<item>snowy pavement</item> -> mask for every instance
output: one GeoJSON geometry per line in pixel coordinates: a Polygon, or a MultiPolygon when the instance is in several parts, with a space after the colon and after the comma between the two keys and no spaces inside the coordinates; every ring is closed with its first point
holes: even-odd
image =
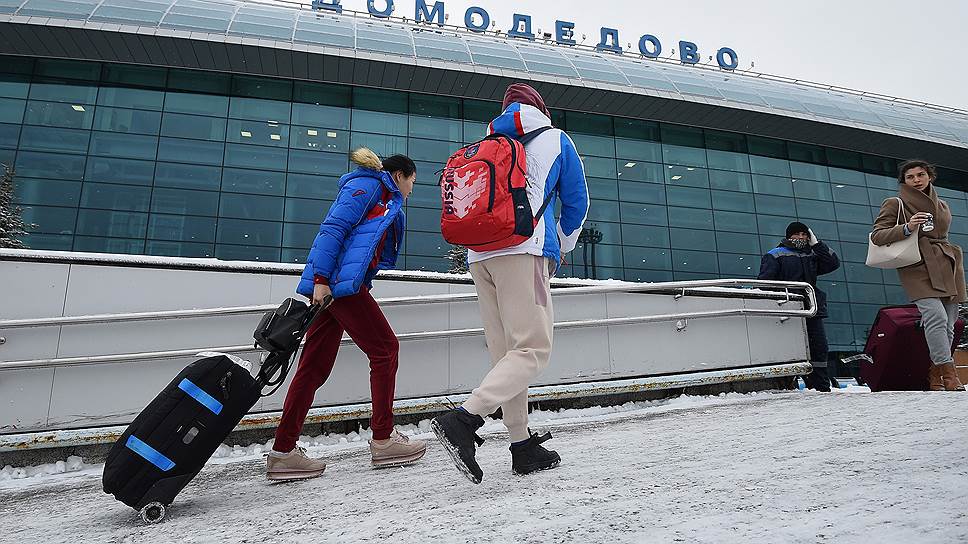
{"type": "Polygon", "coordinates": [[[551,430],[556,438],[546,445],[560,452],[563,462],[558,469],[525,477],[511,475],[506,440],[497,422],[487,425],[489,439],[477,454],[486,476],[479,487],[460,477],[436,442],[422,461],[409,468],[371,470],[365,441],[318,440],[310,452],[325,454],[330,464],[322,478],[297,483],[268,484],[258,447],[223,451],[176,500],[165,522],[145,527],[135,513],[101,492],[98,466],[75,473],[0,481],[0,542],[177,542],[181,544],[228,542],[416,542],[788,542],[968,542],[968,394],[938,393],[825,394],[789,392],[674,400],[623,407],[535,414],[534,427],[551,430]]]}

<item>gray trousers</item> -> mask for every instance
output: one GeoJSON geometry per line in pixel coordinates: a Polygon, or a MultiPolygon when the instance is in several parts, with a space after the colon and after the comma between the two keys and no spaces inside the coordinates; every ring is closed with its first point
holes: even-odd
{"type": "Polygon", "coordinates": [[[922,325],[929,350],[931,361],[936,365],[941,365],[953,362],[951,348],[954,338],[954,326],[958,316],[958,304],[954,302],[946,302],[938,298],[925,298],[914,301],[922,316],[922,325]]]}

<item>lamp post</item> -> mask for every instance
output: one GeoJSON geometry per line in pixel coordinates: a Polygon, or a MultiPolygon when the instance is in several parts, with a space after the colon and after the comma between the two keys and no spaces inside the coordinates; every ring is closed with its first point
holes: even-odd
{"type": "Polygon", "coordinates": [[[603,238],[603,233],[597,229],[593,223],[587,227],[583,228],[579,236],[578,240],[583,246],[583,256],[584,278],[597,279],[597,269],[595,245],[601,242],[603,238]],[[591,269],[592,273],[589,277],[589,264],[588,259],[589,249],[591,249],[591,269]]]}

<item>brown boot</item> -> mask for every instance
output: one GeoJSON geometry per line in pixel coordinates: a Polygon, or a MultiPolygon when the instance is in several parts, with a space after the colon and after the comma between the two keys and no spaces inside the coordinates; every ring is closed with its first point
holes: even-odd
{"type": "Polygon", "coordinates": [[[946,365],[937,365],[932,363],[928,373],[928,382],[930,391],[944,391],[945,387],[943,379],[944,367],[946,365]]]}
{"type": "Polygon", "coordinates": [[[950,391],[964,391],[964,385],[960,382],[954,363],[948,363],[940,367],[942,370],[942,378],[945,390],[950,391]]]}

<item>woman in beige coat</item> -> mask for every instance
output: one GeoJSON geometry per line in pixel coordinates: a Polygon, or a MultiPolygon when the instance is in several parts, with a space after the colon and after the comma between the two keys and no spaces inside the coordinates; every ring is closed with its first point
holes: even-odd
{"type": "Polygon", "coordinates": [[[907,295],[918,307],[922,315],[922,324],[933,364],[929,372],[929,385],[931,390],[964,390],[957,376],[951,352],[955,322],[958,316],[958,303],[967,301],[962,249],[947,239],[952,216],[947,204],[938,197],[933,184],[936,178],[936,170],[931,164],[917,160],[904,162],[899,168],[899,196],[904,205],[902,216],[906,223],[898,224],[899,204],[896,198],[885,199],[873,227],[872,238],[873,244],[882,245],[899,241],[908,236],[919,236],[918,244],[923,261],[916,264],[898,269],[898,275],[907,295]],[[921,225],[933,218],[934,229],[926,232],[921,225]]]}

